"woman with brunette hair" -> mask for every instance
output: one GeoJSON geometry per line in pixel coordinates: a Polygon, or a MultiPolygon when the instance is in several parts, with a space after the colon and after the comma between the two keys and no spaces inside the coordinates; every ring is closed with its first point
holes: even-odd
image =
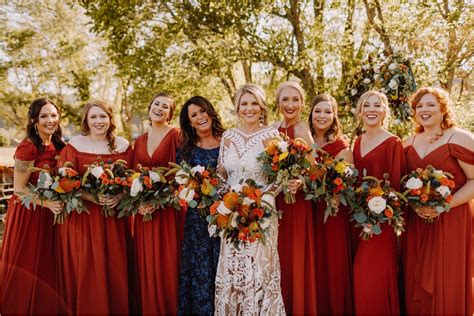
{"type": "MultiPolygon", "coordinates": [[[[296,202],[292,204],[285,203],[283,193],[276,197],[276,207],[284,213],[279,223],[278,246],[281,269],[281,287],[286,311],[290,314],[317,314],[317,309],[315,252],[317,251],[314,226],[315,221],[311,201],[305,200],[304,195],[301,191],[297,193],[300,181],[292,179],[289,188],[296,196],[296,202]]],[[[283,117],[283,121],[274,123],[273,126],[291,139],[302,138],[310,147],[313,141],[308,124],[302,120],[301,115],[304,105],[304,91],[298,83],[293,81],[286,81],[279,86],[276,91],[276,104],[283,117]]],[[[313,160],[312,156],[308,158],[313,160]]]]}
{"type": "Polygon", "coordinates": [[[472,314],[471,254],[472,219],[474,192],[474,137],[472,133],[456,127],[451,116],[449,94],[443,89],[431,87],[422,87],[410,99],[416,125],[415,134],[404,141],[408,170],[411,171],[431,165],[436,169],[452,173],[455,186],[452,190],[451,210],[441,214],[431,207],[421,207],[417,209],[409,209],[406,233],[406,245],[404,261],[406,308],[408,314],[436,314],[465,315],[472,314]],[[435,221],[428,224],[427,219],[435,221]]]}
{"type": "MultiPolygon", "coordinates": [[[[162,209],[156,211],[151,204],[142,203],[138,211],[139,215],[135,216],[133,227],[133,239],[135,255],[135,262],[137,273],[137,295],[142,314],[175,314],[178,309],[178,294],[180,255],[184,221],[184,214],[172,208],[162,209]],[[152,221],[143,221],[143,215],[152,214],[152,221]]],[[[152,128],[146,133],[138,137],[135,143],[133,154],[133,168],[137,169],[139,165],[150,168],[157,167],[168,167],[168,162],[176,162],[176,150],[180,144],[180,132],[178,128],[173,127],[169,124],[176,106],[174,99],[166,93],[160,93],[154,96],[148,107],[148,113],[152,128]]]]}
{"type": "Polygon", "coordinates": [[[39,200],[35,199],[34,205],[24,206],[19,198],[20,194],[28,194],[27,183],[36,185],[38,178],[38,173],[32,173],[28,167],[47,168],[54,171],[56,167],[56,157],[65,145],[62,139],[59,108],[50,100],[46,98],[41,98],[33,101],[29,108],[26,138],[18,146],[14,155],[15,162],[14,173],[14,195],[9,203],[0,264],[0,313],[4,315],[11,314],[58,314],[58,301],[57,258],[54,241],[56,228],[53,224],[54,215],[62,212],[63,204],[59,201],[44,201],[41,208],[39,200]]]}
{"type": "MultiPolygon", "coordinates": [[[[179,305],[178,314],[214,314],[215,277],[219,255],[220,238],[209,237],[208,228],[208,223],[205,216],[196,208],[187,208],[184,232],[184,238],[180,271],[179,296],[179,305]]],[[[182,145],[178,148],[177,159],[178,163],[182,160],[192,166],[200,165],[204,167],[216,168],[219,151],[220,140],[224,131],[219,116],[209,100],[200,96],[194,96],[185,102],[180,113],[180,126],[183,140],[182,145]]]]}
{"type": "MultiPolygon", "coordinates": [[[[63,301],[60,312],[64,314],[118,314],[129,313],[129,297],[127,272],[128,266],[126,244],[130,234],[126,220],[113,217],[103,217],[101,210],[104,205],[115,208],[120,201],[122,194],[114,196],[101,195],[97,198],[83,191],[81,197],[85,202],[88,211],[80,214],[72,211],[65,223],[58,227],[59,260],[60,272],[60,288],[63,301]]],[[[81,135],[73,136],[61,153],[61,162],[72,162],[78,172],[83,175],[89,165],[100,159],[113,162],[119,159],[130,161],[132,151],[127,140],[114,134],[115,125],[111,106],[104,101],[91,101],[84,106],[81,127],[81,135]]]]}
{"type": "MultiPolygon", "coordinates": [[[[354,305],[356,314],[400,314],[397,274],[397,236],[391,227],[386,223],[381,225],[382,233],[378,235],[374,235],[368,240],[359,240],[354,260],[354,305]]],[[[357,138],[354,148],[354,159],[355,167],[363,174],[364,168],[367,175],[380,179],[384,179],[384,174],[389,174],[390,186],[399,191],[401,177],[405,172],[405,161],[401,141],[395,136],[387,131],[384,126],[390,112],[386,95],[373,89],[364,93],[360,98],[356,107],[356,115],[359,122],[363,124],[365,132],[357,138]]]]}
{"type": "MultiPolygon", "coordinates": [[[[350,221],[349,210],[335,199],[334,203],[340,207],[336,216],[330,216],[324,222],[324,213],[327,206],[324,201],[315,204],[316,260],[317,290],[318,302],[318,314],[353,314],[352,275],[352,229],[350,221]]],[[[319,94],[312,100],[308,122],[317,148],[322,149],[335,159],[342,159],[353,164],[353,155],[346,137],[342,133],[342,128],[338,116],[338,105],[334,97],[328,94],[319,94]]]]}

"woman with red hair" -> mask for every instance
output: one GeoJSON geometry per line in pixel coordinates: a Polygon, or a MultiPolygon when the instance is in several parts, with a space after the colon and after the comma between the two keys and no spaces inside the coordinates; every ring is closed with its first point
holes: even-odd
{"type": "Polygon", "coordinates": [[[408,314],[472,314],[471,305],[471,242],[472,228],[470,203],[474,197],[474,137],[472,133],[455,127],[450,113],[448,93],[440,88],[426,87],[419,89],[412,97],[411,104],[417,126],[414,134],[404,142],[408,171],[429,166],[451,173],[454,177],[455,185],[449,212],[441,214],[431,207],[422,207],[408,212],[408,223],[406,231],[406,248],[404,252],[406,309],[408,314]],[[434,219],[434,223],[427,223],[426,219],[434,219]]]}

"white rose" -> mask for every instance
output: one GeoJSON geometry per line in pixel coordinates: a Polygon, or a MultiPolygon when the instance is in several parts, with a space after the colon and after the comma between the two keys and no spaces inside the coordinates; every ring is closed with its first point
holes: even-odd
{"type": "Polygon", "coordinates": [[[179,170],[175,175],[175,180],[178,184],[183,185],[184,185],[189,182],[188,175],[185,171],[181,170],[179,170]]]}
{"type": "Polygon", "coordinates": [[[67,175],[66,170],[68,168],[64,167],[60,167],[62,168],[59,168],[58,173],[59,171],[60,176],[65,177],[67,175]]]}
{"type": "Polygon", "coordinates": [[[230,222],[230,226],[234,228],[236,228],[238,225],[237,221],[238,217],[238,212],[233,212],[231,216],[230,222]]]}
{"type": "Polygon", "coordinates": [[[368,206],[370,210],[374,213],[379,214],[385,210],[386,206],[386,200],[383,198],[379,196],[378,196],[371,198],[368,203],[368,206]]]}
{"type": "Polygon", "coordinates": [[[243,201],[244,206],[245,205],[249,205],[248,206],[256,202],[256,201],[250,198],[246,197],[245,197],[243,201]]]}
{"type": "Polygon", "coordinates": [[[380,73],[381,66],[377,64],[378,65],[373,66],[375,67],[373,68],[375,73],[380,73]]]}
{"type": "Polygon", "coordinates": [[[91,172],[98,180],[100,177],[104,172],[103,168],[101,167],[94,167],[91,171],[91,172]]]}
{"type": "Polygon", "coordinates": [[[157,172],[151,171],[149,173],[150,180],[151,178],[152,183],[160,182],[161,181],[160,177],[157,172]]]}
{"type": "Polygon", "coordinates": [[[390,72],[391,71],[395,70],[398,66],[397,63],[393,62],[395,63],[391,63],[388,68],[389,68],[390,72]]]}
{"type": "Polygon", "coordinates": [[[352,168],[351,168],[348,166],[346,166],[345,170],[344,168],[344,173],[345,175],[350,177],[351,176],[352,176],[354,172],[353,172],[352,168]]]}
{"type": "Polygon", "coordinates": [[[445,197],[450,194],[450,190],[449,187],[445,186],[440,186],[436,189],[436,193],[437,191],[441,196],[445,197]]]}
{"type": "Polygon", "coordinates": [[[288,143],[285,141],[280,141],[279,143],[278,141],[278,146],[280,150],[284,153],[284,152],[288,152],[288,143]]]}
{"type": "Polygon", "coordinates": [[[388,85],[392,90],[394,90],[398,87],[398,83],[395,79],[391,79],[388,85]]]}
{"type": "Polygon", "coordinates": [[[443,171],[441,170],[434,169],[433,172],[435,175],[442,175],[443,173],[443,171]]]}
{"type": "Polygon", "coordinates": [[[354,96],[357,94],[357,89],[351,89],[351,95],[354,96]]]}
{"type": "Polygon", "coordinates": [[[140,178],[136,178],[132,181],[132,185],[130,189],[130,195],[133,196],[137,196],[139,192],[143,191],[143,187],[142,184],[140,180],[140,178]]]}
{"type": "Polygon", "coordinates": [[[209,227],[208,225],[208,229],[209,235],[210,237],[214,237],[216,234],[217,229],[217,225],[210,225],[209,227]]]}
{"type": "MultiPolygon", "coordinates": [[[[192,189],[188,188],[184,188],[179,194],[179,198],[184,200],[188,203],[193,200],[195,193],[196,192],[192,189]]],[[[221,204],[223,204],[222,202],[221,204]]]]}
{"type": "Polygon", "coordinates": [[[412,178],[409,178],[405,186],[409,189],[419,189],[423,187],[423,182],[419,179],[415,177],[410,177],[412,178]]]}
{"type": "Polygon", "coordinates": [[[201,175],[202,173],[205,169],[206,168],[200,165],[197,165],[195,166],[191,169],[191,174],[194,176],[198,171],[201,175]]]}
{"type": "Polygon", "coordinates": [[[221,202],[218,207],[216,211],[222,215],[229,215],[232,211],[226,207],[224,203],[222,202],[221,202]]]}
{"type": "Polygon", "coordinates": [[[395,201],[399,200],[398,199],[398,197],[394,192],[390,192],[389,195],[389,197],[395,201]]]}
{"type": "Polygon", "coordinates": [[[235,184],[231,186],[231,190],[235,191],[236,192],[241,192],[242,188],[242,185],[241,185],[237,183],[238,184],[235,184]]]}
{"type": "Polygon", "coordinates": [[[365,78],[363,81],[364,84],[370,84],[371,82],[372,81],[368,78],[365,78]]]}

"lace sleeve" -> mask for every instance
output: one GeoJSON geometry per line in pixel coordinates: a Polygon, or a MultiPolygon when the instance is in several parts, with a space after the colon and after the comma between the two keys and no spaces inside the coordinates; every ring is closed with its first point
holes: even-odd
{"type": "MultiPolygon", "coordinates": [[[[219,154],[217,163],[217,167],[216,169],[218,177],[220,178],[223,183],[227,183],[228,175],[224,165],[224,161],[229,145],[229,139],[225,136],[227,136],[227,132],[224,132],[220,143],[219,154]]],[[[219,191],[224,191],[227,189],[228,185],[226,184],[221,187],[219,191]]]]}

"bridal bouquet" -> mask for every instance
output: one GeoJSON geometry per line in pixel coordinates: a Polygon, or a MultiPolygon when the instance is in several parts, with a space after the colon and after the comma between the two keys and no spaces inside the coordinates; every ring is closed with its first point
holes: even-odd
{"type": "Polygon", "coordinates": [[[229,192],[225,193],[221,200],[214,202],[210,208],[210,214],[207,218],[209,225],[209,232],[211,236],[217,236],[220,232],[223,238],[228,239],[237,247],[240,243],[247,242],[251,243],[259,241],[265,242],[265,236],[270,224],[270,217],[279,214],[273,207],[272,204],[264,199],[270,195],[263,195],[260,187],[256,184],[254,180],[249,179],[241,184],[233,186],[229,192]]]}
{"type": "MultiPolygon", "coordinates": [[[[105,162],[99,157],[97,161],[92,164],[87,166],[87,169],[82,178],[82,186],[85,191],[93,195],[98,200],[99,195],[112,196],[124,192],[124,189],[130,188],[132,184],[132,180],[129,176],[129,172],[127,170],[127,165],[126,161],[120,159],[113,162],[105,162]]],[[[114,216],[114,209],[105,204],[102,208],[102,213],[104,217],[114,216]]]]}
{"type": "MultiPolygon", "coordinates": [[[[126,190],[128,194],[122,199],[118,207],[119,212],[118,217],[137,215],[141,203],[149,203],[154,209],[167,208],[171,203],[172,197],[174,189],[168,183],[163,173],[169,169],[165,167],[157,167],[152,169],[138,165],[138,172],[130,171],[127,178],[131,183],[129,190],[126,190]]],[[[143,216],[143,221],[148,221],[152,219],[152,213],[148,213],[143,216]]]]}
{"type": "Polygon", "coordinates": [[[305,141],[299,138],[291,139],[283,135],[280,135],[269,142],[269,143],[263,152],[258,155],[257,160],[261,162],[264,174],[267,176],[268,182],[274,182],[278,185],[281,185],[284,195],[284,199],[286,203],[290,204],[295,202],[295,194],[289,193],[288,188],[289,180],[302,177],[301,176],[310,166],[310,162],[306,156],[313,150],[305,142],[305,141]]]}
{"type": "Polygon", "coordinates": [[[311,168],[305,176],[303,189],[305,193],[305,199],[309,200],[318,201],[324,200],[327,206],[324,215],[324,223],[329,216],[336,216],[338,211],[339,202],[346,206],[348,205],[348,201],[354,197],[353,186],[357,179],[358,171],[353,165],[341,159],[334,159],[325,151],[318,149],[318,156],[322,158],[315,167],[311,168]]]}
{"type": "Polygon", "coordinates": [[[22,198],[22,203],[29,207],[34,200],[34,196],[38,197],[42,207],[45,200],[56,201],[60,201],[65,204],[65,208],[60,214],[55,214],[53,224],[63,224],[68,214],[75,210],[79,213],[83,211],[87,211],[84,206],[79,191],[81,184],[79,173],[74,169],[72,163],[66,162],[58,171],[56,175],[48,168],[38,168],[34,167],[30,168],[30,171],[35,172],[39,172],[38,184],[35,186],[29,183],[28,188],[30,194],[26,195],[22,198]]]}
{"type": "Polygon", "coordinates": [[[220,199],[217,188],[222,184],[215,169],[198,165],[193,167],[183,161],[180,165],[172,163],[168,163],[176,170],[172,183],[177,189],[175,192],[174,204],[176,208],[180,208],[187,209],[188,206],[192,208],[197,208],[202,217],[207,217],[209,214],[209,210],[212,204],[220,199]]]}
{"type": "MultiPolygon", "coordinates": [[[[430,207],[435,209],[438,214],[449,211],[452,198],[451,190],[454,188],[455,184],[450,173],[445,172],[441,170],[437,170],[430,165],[429,165],[424,169],[418,168],[401,179],[402,186],[405,190],[403,194],[407,199],[409,204],[416,210],[420,207],[430,207]]],[[[432,223],[434,222],[434,217],[425,221],[432,223]]]]}
{"type": "Polygon", "coordinates": [[[355,221],[355,227],[363,227],[360,237],[364,240],[369,240],[374,234],[378,235],[382,233],[381,224],[387,223],[392,226],[397,235],[404,231],[404,220],[402,216],[402,205],[407,199],[400,193],[389,187],[389,182],[386,180],[378,180],[377,178],[366,176],[360,186],[355,191],[354,201],[351,201],[353,211],[351,220],[355,221]]]}

